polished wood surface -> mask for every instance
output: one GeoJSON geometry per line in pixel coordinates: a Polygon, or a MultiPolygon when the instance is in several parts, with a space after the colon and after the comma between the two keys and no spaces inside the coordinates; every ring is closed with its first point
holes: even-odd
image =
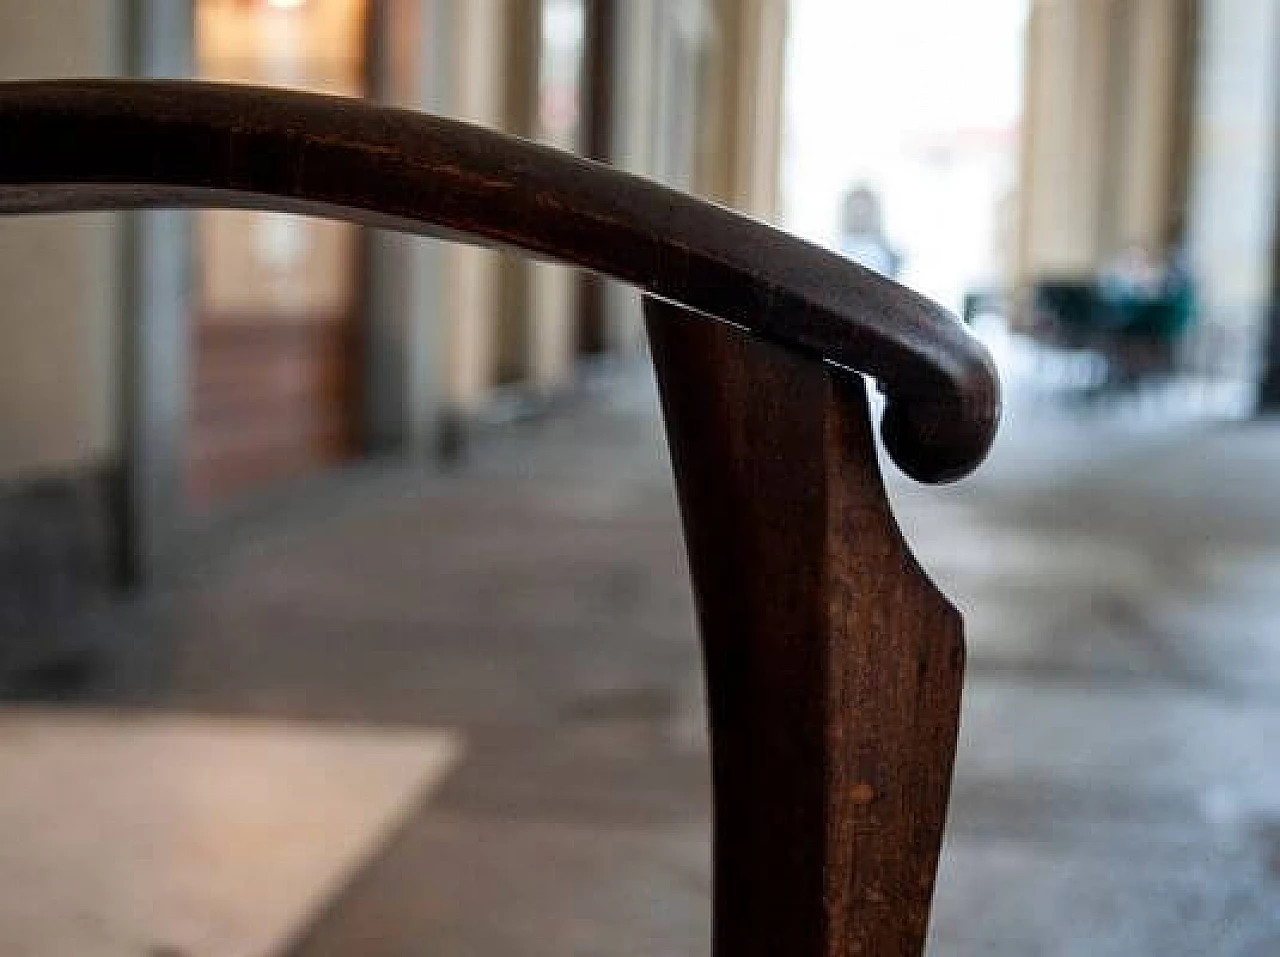
{"type": "Polygon", "coordinates": [[[843,258],[740,215],[648,181],[552,149],[455,121],[318,94],[184,81],[70,80],[0,83],[0,213],[181,205],[261,208],[305,212],[421,233],[455,235],[519,248],[602,272],[845,370],[863,371],[877,380],[888,398],[881,433],[898,466],[923,481],[952,481],[976,467],[990,447],[999,416],[999,387],[989,357],[958,320],[930,301],[843,258]]]}
{"type": "Polygon", "coordinates": [[[862,383],[652,298],[646,302],[647,323],[664,408],[694,585],[707,679],[714,782],[715,950],[716,957],[904,957],[922,952],[943,829],[957,732],[964,653],[959,616],[919,570],[896,527],[881,485],[862,383]]]}
{"type": "Polygon", "coordinates": [[[876,377],[889,398],[882,430],[898,465],[922,480],[949,480],[976,466],[990,445],[998,416],[998,385],[985,351],[947,313],[887,279],[761,224],[654,184],[518,140],[450,121],[305,94],[174,82],[77,81],[0,86],[0,212],[202,204],[296,210],[420,232],[445,229],[571,262],[629,281],[648,291],[646,310],[692,568],[707,673],[715,808],[715,954],[719,957],[915,957],[923,948],[953,763],[963,662],[960,618],[916,565],[894,522],[878,470],[861,370],[876,377]]]}

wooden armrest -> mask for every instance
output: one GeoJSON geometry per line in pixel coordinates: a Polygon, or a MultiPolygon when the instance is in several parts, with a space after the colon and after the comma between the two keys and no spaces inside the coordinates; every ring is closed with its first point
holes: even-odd
{"type": "Polygon", "coordinates": [[[888,398],[881,434],[903,470],[925,482],[954,479],[976,466],[990,447],[999,412],[998,385],[988,356],[962,325],[933,303],[840,257],[742,216],[642,179],[524,141],[449,120],[306,93],[189,82],[85,80],[0,84],[0,213],[179,205],[241,207],[318,214],[378,226],[508,245],[611,275],[641,287],[686,534],[706,664],[715,807],[714,953],[719,957],[915,957],[924,945],[958,726],[963,653],[960,618],[916,565],[893,520],[879,474],[860,371],[877,379],[888,398]]]}
{"type": "Polygon", "coordinates": [[[910,475],[929,482],[952,480],[975,468],[989,449],[1000,412],[997,381],[987,353],[957,320],[934,303],[844,258],[743,216],[632,175],[523,140],[459,122],[340,98],[274,89],[184,81],[67,80],[0,83],[0,213],[158,206],[244,207],[310,213],[383,227],[508,245],[600,272],[841,369],[865,373],[877,380],[888,399],[881,432],[893,459],[910,475]]]}

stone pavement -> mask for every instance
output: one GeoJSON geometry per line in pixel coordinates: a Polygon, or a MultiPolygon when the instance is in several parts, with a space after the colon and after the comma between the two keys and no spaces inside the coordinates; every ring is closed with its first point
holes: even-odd
{"type": "MultiPolygon", "coordinates": [[[[486,440],[463,467],[445,476],[376,471],[321,492],[249,533],[208,538],[205,555],[176,588],[113,615],[102,668],[68,698],[76,702],[364,727],[451,729],[467,746],[456,771],[285,949],[293,957],[329,955],[467,957],[707,954],[708,800],[692,613],[673,500],[648,378],[633,376],[575,412],[486,440]]],[[[938,891],[932,954],[1077,957],[1280,954],[1280,592],[1280,425],[1222,423],[1135,405],[1074,412],[1035,396],[1018,398],[990,467],[955,489],[921,488],[890,479],[898,515],[920,559],[968,616],[970,675],[950,834],[938,891]]]]}

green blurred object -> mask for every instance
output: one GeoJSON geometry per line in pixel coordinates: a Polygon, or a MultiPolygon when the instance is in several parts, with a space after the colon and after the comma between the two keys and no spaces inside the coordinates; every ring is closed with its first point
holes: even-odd
{"type": "Polygon", "coordinates": [[[1196,320],[1195,286],[1184,270],[1171,269],[1157,292],[1120,288],[1092,277],[1058,277],[1038,281],[1033,288],[1033,336],[1047,343],[1068,349],[1091,349],[1108,360],[1110,383],[1130,383],[1155,375],[1165,375],[1176,371],[1178,346],[1196,320]]]}

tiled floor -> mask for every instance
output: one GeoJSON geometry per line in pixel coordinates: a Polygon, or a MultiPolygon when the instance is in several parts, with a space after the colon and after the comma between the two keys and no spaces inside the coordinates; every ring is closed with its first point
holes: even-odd
{"type": "Polygon", "coordinates": [[[286,945],[413,811],[420,807],[457,759],[460,743],[449,734],[414,731],[358,731],[146,714],[6,709],[0,716],[0,887],[0,952],[10,957],[80,954],[111,957],[167,954],[267,957],[286,945]]]}
{"type": "MultiPolygon", "coordinates": [[[[103,664],[75,701],[306,724],[456,730],[467,743],[458,767],[373,860],[320,910],[288,954],[465,956],[706,954],[709,885],[707,783],[691,605],[660,434],[646,380],[638,379],[578,413],[493,440],[457,473],[441,476],[372,475],[206,557],[182,587],[110,618],[103,664]]],[[[1280,571],[1280,425],[1214,425],[1202,419],[1122,406],[1116,419],[1029,399],[1017,402],[990,468],[956,489],[922,489],[893,478],[892,496],[919,557],[968,614],[972,664],[951,831],[937,900],[933,954],[1077,957],[1204,955],[1270,957],[1280,944],[1280,594],[1269,584],[1280,571]]]]}

